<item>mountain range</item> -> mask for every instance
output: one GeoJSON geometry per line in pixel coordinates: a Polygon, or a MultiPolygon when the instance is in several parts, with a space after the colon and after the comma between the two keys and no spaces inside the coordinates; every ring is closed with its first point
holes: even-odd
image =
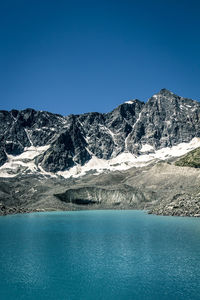
{"type": "Polygon", "coordinates": [[[200,166],[199,162],[200,132],[200,103],[194,100],[178,96],[165,88],[144,102],[135,99],[126,101],[109,113],[101,113],[93,112],[77,115],[64,116],[43,111],[37,111],[33,109],[0,111],[0,214],[49,210],[71,210],[84,209],[87,204],[87,209],[131,209],[146,209],[150,212],[158,214],[189,216],[200,216],[200,166]]]}
{"type": "Polygon", "coordinates": [[[97,170],[102,171],[106,169],[112,170],[128,168],[154,158],[163,159],[170,156],[179,156],[200,145],[199,140],[193,140],[192,145],[186,145],[183,149],[173,147],[183,143],[190,143],[192,139],[200,137],[200,103],[190,99],[181,97],[163,88],[159,93],[155,94],[145,103],[136,99],[127,101],[108,113],[99,113],[95,112],[78,115],[63,116],[43,111],[36,111],[32,109],[4,111],[0,111],[0,176],[5,177],[21,174],[38,173],[46,175],[60,175],[66,177],[83,173],[83,171],[97,170]],[[166,153],[161,149],[168,149],[166,153]]]}

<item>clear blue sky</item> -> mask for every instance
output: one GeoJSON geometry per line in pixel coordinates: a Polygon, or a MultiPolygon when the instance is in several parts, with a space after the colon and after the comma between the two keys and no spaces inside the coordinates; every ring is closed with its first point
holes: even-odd
{"type": "Polygon", "coordinates": [[[143,0],[103,0],[99,1],[77,0],[1,0],[0,5],[0,109],[23,109],[29,107],[40,110],[45,110],[65,115],[92,111],[107,112],[126,100],[136,98],[144,101],[164,87],[180,95],[200,100],[200,1],[188,0],[143,0]]]}

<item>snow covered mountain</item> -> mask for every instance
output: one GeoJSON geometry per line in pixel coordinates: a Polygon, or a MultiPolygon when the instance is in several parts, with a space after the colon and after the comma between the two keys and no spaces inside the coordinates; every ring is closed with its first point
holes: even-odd
{"type": "Polygon", "coordinates": [[[0,177],[13,177],[19,174],[28,174],[33,173],[54,176],[60,175],[64,177],[83,175],[88,171],[101,172],[105,170],[127,169],[133,166],[141,166],[155,160],[165,159],[180,156],[195,148],[200,147],[200,103],[191,99],[180,97],[164,88],[145,103],[136,99],[125,102],[109,113],[104,114],[95,112],[78,115],[63,116],[46,112],[29,109],[21,111],[14,110],[10,111],[0,111],[0,177]]]}

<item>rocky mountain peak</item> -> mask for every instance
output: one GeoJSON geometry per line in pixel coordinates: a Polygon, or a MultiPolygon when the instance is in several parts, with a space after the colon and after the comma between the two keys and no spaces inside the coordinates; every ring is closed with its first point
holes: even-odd
{"type": "Polygon", "coordinates": [[[159,95],[167,96],[176,95],[173,93],[169,90],[165,88],[163,88],[158,92],[158,96],[159,95]]]}
{"type": "Polygon", "coordinates": [[[180,97],[168,90],[164,88],[165,89],[161,89],[158,93],[155,94],[150,98],[149,99],[147,102],[150,100],[153,101],[158,101],[156,100],[160,101],[162,100],[163,101],[170,101],[175,98],[180,98],[180,97]]]}

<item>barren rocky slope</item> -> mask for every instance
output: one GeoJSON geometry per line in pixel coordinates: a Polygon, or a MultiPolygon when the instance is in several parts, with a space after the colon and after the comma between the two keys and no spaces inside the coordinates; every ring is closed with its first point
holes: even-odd
{"type": "Polygon", "coordinates": [[[147,209],[152,213],[166,215],[191,216],[200,216],[200,170],[188,167],[180,167],[176,166],[172,163],[161,162],[140,168],[134,168],[124,171],[111,172],[107,174],[93,175],[89,175],[75,179],[51,178],[40,178],[32,176],[21,177],[18,182],[14,178],[6,179],[2,179],[0,185],[0,201],[2,204],[0,208],[1,214],[35,211],[52,210],[69,210],[92,209],[147,209]]]}

